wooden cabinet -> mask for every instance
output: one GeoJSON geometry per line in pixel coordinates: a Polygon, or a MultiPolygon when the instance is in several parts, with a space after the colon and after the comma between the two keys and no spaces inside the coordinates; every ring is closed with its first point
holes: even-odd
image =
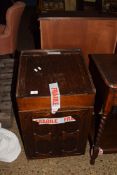
{"type": "Polygon", "coordinates": [[[117,55],[111,54],[98,54],[96,55],[91,55],[90,58],[90,62],[89,67],[96,89],[96,96],[94,108],[95,114],[95,129],[93,137],[93,141],[91,149],[91,163],[94,164],[95,160],[98,155],[98,154],[113,153],[117,152],[117,126],[116,128],[117,122],[117,75],[117,71],[116,67],[117,63],[117,55]]]}
{"type": "Polygon", "coordinates": [[[114,53],[117,41],[117,20],[113,18],[112,19],[107,18],[85,17],[44,17],[39,19],[40,21],[40,26],[41,44],[41,48],[44,49],[54,49],[61,48],[59,49],[72,48],[81,48],[83,55],[86,60],[87,63],[88,61],[88,54],[100,53],[114,53]]]}
{"type": "Polygon", "coordinates": [[[26,51],[22,52],[20,59],[19,68],[16,97],[17,103],[22,136],[27,157],[30,158],[41,158],[61,156],[75,155],[84,154],[87,140],[87,136],[88,137],[92,119],[93,106],[94,102],[95,91],[83,58],[79,49],[75,50],[44,50],[26,51]],[[50,95],[49,84],[57,83],[57,81],[60,93],[60,108],[54,113],[52,113],[52,104],[53,104],[51,100],[52,96],[50,95]]]}
{"type": "Polygon", "coordinates": [[[65,9],[65,7],[64,0],[39,0],[39,5],[38,3],[39,9],[41,12],[56,11],[64,11],[65,9]]]}

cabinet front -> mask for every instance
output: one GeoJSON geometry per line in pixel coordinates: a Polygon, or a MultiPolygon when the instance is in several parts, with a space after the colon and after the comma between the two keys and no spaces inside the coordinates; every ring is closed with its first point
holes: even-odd
{"type": "Polygon", "coordinates": [[[42,158],[47,157],[64,156],[71,155],[84,154],[86,145],[87,138],[89,130],[92,110],[86,109],[85,110],[62,112],[58,112],[55,114],[46,113],[34,112],[21,112],[20,115],[21,128],[24,142],[24,144],[26,151],[28,157],[35,157],[42,158]]]}

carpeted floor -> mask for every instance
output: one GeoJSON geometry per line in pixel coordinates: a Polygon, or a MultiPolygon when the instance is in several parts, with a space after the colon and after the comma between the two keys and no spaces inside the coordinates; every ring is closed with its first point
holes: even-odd
{"type": "MultiPolygon", "coordinates": [[[[20,154],[15,162],[9,163],[0,162],[0,175],[117,175],[117,154],[103,155],[98,157],[94,166],[90,165],[89,148],[88,143],[87,146],[85,155],[57,158],[38,159],[34,160],[27,160],[22,143],[14,116],[12,116],[13,118],[13,124],[10,130],[14,132],[18,137],[19,138],[22,149],[20,154]]],[[[30,16],[29,8],[25,13],[22,20],[20,29],[19,34],[19,39],[18,46],[19,50],[28,49],[33,49],[34,47],[34,41],[30,31],[30,24],[29,20],[30,16]],[[26,24],[26,18],[28,22],[26,24]]]]}
{"type": "Polygon", "coordinates": [[[117,175],[117,154],[103,155],[98,157],[94,166],[90,165],[89,160],[90,160],[89,153],[89,147],[87,143],[87,146],[85,155],[76,156],[57,158],[38,159],[34,160],[27,160],[22,143],[18,130],[17,125],[14,117],[14,120],[12,128],[10,130],[14,132],[18,137],[20,141],[21,147],[22,145],[22,150],[20,154],[15,162],[9,163],[0,162],[0,175],[117,175]]]}

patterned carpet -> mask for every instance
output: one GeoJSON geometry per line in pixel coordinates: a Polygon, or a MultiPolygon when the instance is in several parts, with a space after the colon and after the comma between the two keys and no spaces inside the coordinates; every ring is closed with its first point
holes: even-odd
{"type": "Polygon", "coordinates": [[[11,96],[10,98],[11,88],[13,72],[14,59],[8,58],[1,58],[0,56],[0,122],[2,123],[2,127],[10,127],[12,122],[11,111],[12,113],[11,102],[11,96]]]}

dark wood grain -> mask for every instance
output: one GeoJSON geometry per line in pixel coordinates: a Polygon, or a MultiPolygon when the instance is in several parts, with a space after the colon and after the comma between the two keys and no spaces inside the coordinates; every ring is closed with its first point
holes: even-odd
{"type": "Polygon", "coordinates": [[[61,156],[66,156],[84,154],[85,152],[86,144],[89,132],[91,126],[93,107],[94,102],[95,90],[88,70],[84,60],[79,49],[74,50],[48,50],[26,51],[22,52],[20,59],[17,86],[16,97],[18,109],[20,123],[22,136],[27,157],[30,158],[41,158],[61,156]],[[49,89],[49,84],[58,82],[60,93],[60,109],[54,114],[52,114],[51,109],[51,101],[49,89]],[[34,119],[47,118],[47,119],[56,118],[54,119],[65,117],[67,116],[72,116],[75,120],[74,122],[54,124],[49,125],[47,124],[40,125],[40,124],[34,121],[34,119]],[[35,95],[30,94],[30,90],[38,90],[39,93],[35,95]],[[37,66],[41,67],[41,71],[35,72],[34,70],[37,66]],[[52,54],[52,52],[58,53],[60,54],[52,54]]]}
{"type": "Polygon", "coordinates": [[[117,76],[116,65],[117,55],[111,54],[99,54],[95,55],[91,55],[90,58],[90,62],[89,67],[96,89],[95,108],[94,107],[95,115],[95,123],[97,124],[98,121],[98,129],[95,125],[96,128],[93,140],[92,150],[91,159],[91,163],[94,164],[96,158],[100,152],[100,147],[103,151],[103,153],[113,153],[117,152],[117,139],[116,141],[117,134],[117,130],[115,126],[116,120],[117,111],[116,109],[113,113],[113,106],[117,106],[117,102],[116,98],[117,94],[117,76]],[[100,117],[100,122],[99,119],[99,115],[100,117]]]}

